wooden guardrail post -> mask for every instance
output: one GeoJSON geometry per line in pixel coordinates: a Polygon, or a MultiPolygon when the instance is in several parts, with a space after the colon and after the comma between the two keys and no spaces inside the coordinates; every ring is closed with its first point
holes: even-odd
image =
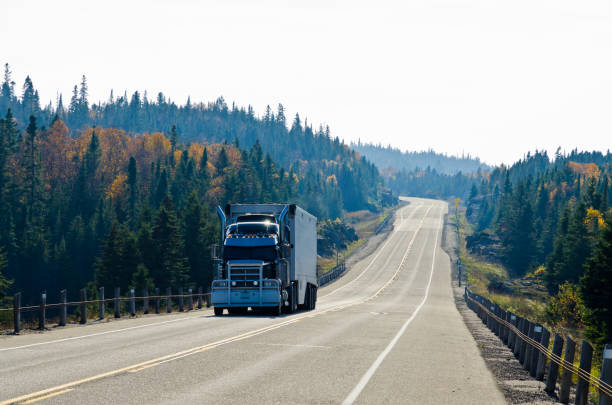
{"type": "Polygon", "coordinates": [[[197,308],[200,309],[202,308],[202,287],[200,286],[199,285],[197,295],[198,293],[197,300],[197,308]]]}
{"type": "MultiPolygon", "coordinates": [[[[592,361],[593,350],[591,346],[587,341],[583,340],[581,346],[580,360],[579,367],[582,370],[590,374],[592,361]]],[[[575,405],[586,405],[588,401],[589,387],[589,381],[579,376],[576,391],[575,405]]]]}
{"type": "Polygon", "coordinates": [[[98,295],[99,303],[99,318],[100,320],[104,319],[105,315],[105,291],[104,287],[99,287],[98,295]]]}
{"type": "MultiPolygon", "coordinates": [[[[547,376],[546,385],[546,391],[549,393],[553,393],[555,390],[558,377],[559,373],[559,365],[551,360],[550,364],[550,368],[547,376]]],[[[561,357],[564,342],[562,337],[557,333],[555,333],[552,352],[555,356],[561,357]]]]}
{"type": "Polygon", "coordinates": [[[120,318],[120,289],[119,287],[115,287],[114,292],[114,317],[116,318],[120,318]]]}
{"type": "Polygon", "coordinates": [[[211,301],[211,292],[207,293],[206,292],[205,298],[206,304],[206,308],[210,308],[212,306],[211,301]]]}
{"type": "Polygon", "coordinates": [[[171,313],[172,312],[171,303],[171,287],[167,287],[169,288],[166,288],[166,293],[167,297],[166,304],[167,313],[171,313]]]}
{"type": "MultiPolygon", "coordinates": [[[[541,351],[539,353],[536,369],[536,373],[535,378],[540,381],[543,381],[545,372],[545,368],[547,360],[546,353],[541,351]]],[[[542,329],[542,334],[540,342],[543,347],[548,348],[549,343],[550,335],[549,331],[545,328],[542,329]]]]}
{"type": "Polygon", "coordinates": [[[160,313],[160,292],[159,288],[155,288],[155,313],[158,314],[160,313]]]}
{"type": "Polygon", "coordinates": [[[60,291],[60,315],[59,326],[66,326],[67,314],[67,291],[68,290],[64,289],[60,291]]]}
{"type": "Polygon", "coordinates": [[[188,311],[194,310],[193,309],[193,292],[192,288],[189,288],[188,291],[188,296],[189,294],[188,301],[188,311]]]}
{"type": "Polygon", "coordinates": [[[180,287],[178,289],[178,308],[179,312],[183,312],[184,310],[184,304],[183,289],[184,288],[180,287]]]}
{"type": "MultiPolygon", "coordinates": [[[[509,330],[508,342],[508,346],[513,352],[515,344],[515,339],[516,335],[514,331],[513,330],[509,330]]],[[[510,313],[510,322],[513,326],[517,327],[517,319],[516,315],[511,312],[510,313]]]]}
{"type": "MultiPolygon", "coordinates": [[[[564,369],[562,376],[560,389],[558,397],[560,402],[566,404],[569,402],[570,388],[572,384],[572,373],[566,369],[564,369]]],[[[571,338],[567,337],[566,340],[564,359],[571,364],[573,364],[575,352],[575,342],[571,338]]]]}
{"type": "MultiPolygon", "coordinates": [[[[502,342],[507,345],[508,341],[508,335],[509,329],[504,323],[503,327],[502,338],[502,342]]],[[[508,323],[509,323],[510,315],[508,311],[502,311],[503,320],[508,323]]]]}
{"type": "Polygon", "coordinates": [[[46,300],[47,296],[46,292],[42,292],[40,297],[39,314],[39,327],[37,327],[41,330],[45,330],[46,322],[46,300]]]}
{"type": "Polygon", "coordinates": [[[129,299],[130,311],[130,315],[131,317],[135,317],[136,312],[135,307],[135,290],[132,288],[131,288],[129,293],[130,301],[129,299]]]}
{"type": "MultiPolygon", "coordinates": [[[[520,351],[522,343],[522,341],[521,337],[517,334],[515,334],[515,336],[513,346],[513,353],[515,357],[520,358],[520,351]]],[[[517,330],[520,332],[524,331],[523,330],[524,324],[524,320],[521,316],[517,316],[517,330]]]]}
{"type": "MultiPolygon", "coordinates": [[[[601,371],[600,375],[600,379],[607,384],[612,385],[612,344],[606,344],[604,348],[603,354],[601,371]]],[[[612,397],[605,394],[600,391],[599,405],[612,405],[612,397]]]]}
{"type": "Polygon", "coordinates": [[[86,324],[87,322],[87,304],[84,302],[88,300],[87,299],[86,289],[82,288],[80,291],[80,302],[81,300],[80,308],[81,316],[80,323],[82,324],[86,324]]]}
{"type": "MultiPolygon", "coordinates": [[[[520,356],[519,360],[524,369],[525,368],[527,355],[529,346],[525,339],[521,339],[521,349],[520,356]]],[[[523,334],[530,338],[533,328],[533,323],[528,320],[524,318],[523,330],[523,334]]]]}
{"type": "Polygon", "coordinates": [[[149,307],[148,288],[145,287],[143,291],[143,314],[148,314],[149,311],[148,308],[149,307]]]}
{"type": "MultiPolygon", "coordinates": [[[[537,369],[540,350],[535,347],[531,347],[531,359],[529,365],[529,372],[531,376],[535,378],[537,369]]],[[[542,325],[538,324],[535,324],[533,332],[533,338],[536,342],[540,343],[541,341],[543,329],[542,325]]]]}
{"type": "Polygon", "coordinates": [[[14,332],[15,334],[19,334],[21,329],[21,315],[21,310],[20,312],[21,304],[21,292],[17,292],[19,293],[14,294],[14,299],[13,303],[14,309],[14,332]]]}

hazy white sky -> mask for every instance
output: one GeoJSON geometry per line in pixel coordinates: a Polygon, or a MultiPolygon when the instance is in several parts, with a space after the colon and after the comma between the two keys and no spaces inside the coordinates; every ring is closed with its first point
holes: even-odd
{"type": "Polygon", "coordinates": [[[0,27],[0,63],[10,63],[19,90],[27,73],[31,75],[45,105],[60,92],[68,99],[73,85],[87,75],[91,101],[107,99],[111,88],[117,93],[147,90],[151,98],[160,90],[180,104],[190,96],[193,101],[212,101],[222,94],[228,102],[254,106],[259,115],[267,105],[285,104],[292,116],[296,111],[315,124],[329,124],[333,134],[345,139],[387,143],[409,150],[433,149],[451,154],[471,153],[490,163],[511,162],[533,149],[612,149],[612,0],[470,0],[368,1],[314,0],[302,1],[256,0],[162,1],[30,1],[2,0],[2,23],[0,27]]]}

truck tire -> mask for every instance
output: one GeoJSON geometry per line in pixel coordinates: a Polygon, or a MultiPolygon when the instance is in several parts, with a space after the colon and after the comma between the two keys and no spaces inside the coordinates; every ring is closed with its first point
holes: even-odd
{"type": "Polygon", "coordinates": [[[214,312],[215,316],[222,316],[223,314],[223,308],[218,307],[214,307],[214,312]]]}
{"type": "Polygon", "coordinates": [[[314,310],[316,307],[317,296],[317,292],[318,288],[314,286],[312,286],[312,291],[311,289],[312,295],[311,293],[312,299],[312,308],[310,309],[314,310]]]}

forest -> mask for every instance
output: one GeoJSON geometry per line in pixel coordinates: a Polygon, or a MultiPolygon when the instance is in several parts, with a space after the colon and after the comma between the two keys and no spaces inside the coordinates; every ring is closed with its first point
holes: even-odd
{"type": "Polygon", "coordinates": [[[586,325],[588,337],[597,345],[612,340],[612,222],[610,173],[612,161],[612,153],[582,152],[575,150],[567,154],[557,153],[553,160],[544,152],[536,152],[510,166],[500,166],[481,178],[479,185],[473,185],[466,202],[468,219],[475,225],[475,233],[467,239],[468,248],[482,252],[504,264],[513,277],[520,277],[539,268],[545,285],[552,297],[548,306],[549,321],[586,325]]]}
{"type": "Polygon", "coordinates": [[[364,156],[376,165],[384,175],[392,176],[398,172],[404,173],[425,171],[434,172],[446,175],[454,175],[459,172],[468,173],[476,172],[480,170],[487,171],[492,168],[484,163],[477,157],[472,157],[468,154],[463,156],[451,156],[444,154],[438,153],[432,150],[422,151],[403,151],[390,145],[386,146],[358,142],[356,143],[351,143],[350,147],[364,156]]]}
{"type": "Polygon", "coordinates": [[[281,104],[273,114],[269,107],[263,117],[257,118],[251,108],[228,108],[222,98],[213,103],[176,105],[160,94],[154,103],[134,92],[129,102],[126,97],[110,98],[108,103],[90,106],[85,76],[75,90],[69,105],[65,109],[61,96],[55,106],[40,107],[39,97],[29,77],[24,82],[22,94],[18,96],[7,64],[0,94],[0,108],[5,111],[0,121],[0,300],[15,291],[22,291],[25,302],[33,302],[41,290],[48,290],[49,302],[57,301],[58,290],[65,287],[72,299],[85,284],[92,289],[98,286],[128,288],[208,285],[212,279],[210,248],[219,232],[214,206],[231,202],[286,202],[299,204],[328,224],[346,212],[363,209],[378,210],[388,201],[380,196],[387,195],[375,166],[321,127],[315,131],[297,115],[288,127],[281,104]]]}

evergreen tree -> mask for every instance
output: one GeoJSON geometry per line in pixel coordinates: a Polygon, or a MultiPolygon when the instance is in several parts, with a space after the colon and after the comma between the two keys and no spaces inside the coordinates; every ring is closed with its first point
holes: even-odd
{"type": "Polygon", "coordinates": [[[217,176],[222,176],[224,173],[224,169],[229,165],[227,155],[225,148],[225,146],[221,147],[221,148],[217,158],[216,171],[217,169],[217,176]]]}
{"type": "Polygon", "coordinates": [[[137,218],[137,207],[139,199],[138,186],[138,175],[136,161],[134,157],[130,156],[128,167],[128,173],[127,177],[129,198],[128,202],[129,219],[133,225],[137,218]]]}
{"type": "Polygon", "coordinates": [[[12,283],[11,281],[6,279],[6,278],[3,274],[8,265],[7,257],[6,253],[2,247],[0,247],[0,303],[6,295],[6,294],[12,283]]]}
{"type": "Polygon", "coordinates": [[[510,208],[510,212],[504,214],[507,219],[502,241],[504,250],[503,255],[505,263],[514,274],[521,275],[527,272],[533,260],[535,252],[535,237],[532,208],[523,183],[520,183],[513,197],[513,203],[510,208]]]}
{"type": "Polygon", "coordinates": [[[129,287],[140,261],[136,244],[136,240],[127,227],[120,225],[116,222],[114,222],[105,243],[102,255],[96,266],[96,272],[95,276],[97,285],[110,289],[117,287],[124,291],[129,287]]]}
{"type": "Polygon", "coordinates": [[[211,225],[211,219],[207,217],[200,203],[197,195],[194,190],[188,197],[184,212],[183,221],[183,232],[185,244],[185,256],[189,265],[190,279],[199,285],[208,287],[212,280],[212,267],[211,258],[209,253],[210,247],[213,243],[214,229],[211,225]]]}
{"type": "Polygon", "coordinates": [[[155,261],[150,269],[155,285],[161,288],[171,287],[176,288],[185,284],[188,279],[188,270],[186,260],[184,256],[184,244],[173,204],[170,198],[166,197],[163,201],[156,219],[152,232],[152,238],[155,249],[154,253],[155,261]]]}
{"type": "Polygon", "coordinates": [[[39,150],[39,142],[37,138],[38,132],[36,118],[31,114],[29,124],[26,131],[24,154],[22,163],[25,175],[24,183],[25,191],[25,197],[27,213],[27,219],[29,222],[39,224],[42,219],[42,194],[43,190],[41,174],[41,166],[39,150]]]}
{"type": "Polygon", "coordinates": [[[612,313],[610,305],[612,301],[612,218],[607,218],[606,224],[602,232],[592,256],[586,262],[584,275],[580,280],[581,292],[585,305],[587,309],[585,318],[585,322],[588,326],[587,333],[588,338],[599,346],[612,341],[612,313]]]}

